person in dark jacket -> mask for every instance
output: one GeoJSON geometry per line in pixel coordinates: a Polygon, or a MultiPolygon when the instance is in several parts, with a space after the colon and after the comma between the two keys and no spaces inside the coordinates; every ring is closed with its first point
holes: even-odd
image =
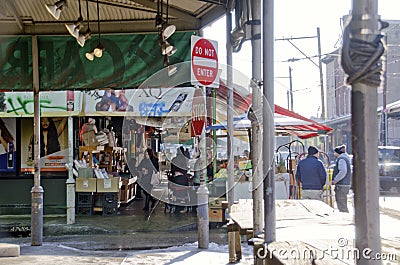
{"type": "Polygon", "coordinates": [[[322,161],[318,159],[319,152],[317,148],[311,145],[308,149],[308,154],[307,158],[300,161],[297,167],[296,175],[296,179],[301,183],[302,187],[302,199],[310,199],[323,200],[323,186],[325,185],[327,173],[322,161]]]}
{"type": "Polygon", "coordinates": [[[145,205],[143,209],[144,210],[149,210],[149,205],[151,201],[151,207],[152,209],[155,205],[156,199],[151,195],[151,191],[153,187],[151,183],[151,179],[154,171],[156,174],[159,170],[158,159],[156,158],[152,149],[148,148],[144,153],[144,157],[140,163],[138,167],[142,174],[142,176],[139,182],[139,184],[143,189],[143,191],[145,195],[145,205]]]}
{"type": "Polygon", "coordinates": [[[350,158],[346,151],[346,145],[342,145],[334,148],[334,154],[336,161],[333,171],[332,180],[332,184],[335,185],[334,192],[335,190],[335,198],[337,206],[340,212],[349,212],[347,205],[347,195],[350,189],[351,185],[351,171],[350,158]]]}
{"type": "Polygon", "coordinates": [[[177,153],[175,157],[171,160],[171,169],[172,179],[170,180],[176,184],[185,186],[189,186],[188,177],[187,173],[189,168],[188,163],[188,159],[184,156],[185,151],[183,147],[182,146],[177,149],[177,153]]]}

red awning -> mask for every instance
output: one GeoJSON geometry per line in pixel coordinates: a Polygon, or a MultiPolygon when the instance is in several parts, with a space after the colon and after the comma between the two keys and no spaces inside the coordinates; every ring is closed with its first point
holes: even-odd
{"type": "MultiPolygon", "coordinates": [[[[280,106],[275,104],[275,129],[277,133],[282,133],[295,135],[302,139],[305,139],[317,136],[322,134],[326,134],[333,130],[332,128],[324,125],[280,106]],[[285,120],[285,117],[287,117],[286,121],[281,123],[276,120],[281,119],[285,120]]],[[[247,111],[248,111],[252,103],[252,94],[245,89],[238,89],[234,88],[234,109],[235,115],[238,113],[242,114],[247,111]]],[[[223,82],[217,90],[217,112],[220,110],[226,113],[226,106],[221,106],[218,110],[218,101],[223,103],[227,102],[227,89],[223,82]]],[[[221,120],[225,120],[226,118],[226,114],[224,116],[221,120]]]]}

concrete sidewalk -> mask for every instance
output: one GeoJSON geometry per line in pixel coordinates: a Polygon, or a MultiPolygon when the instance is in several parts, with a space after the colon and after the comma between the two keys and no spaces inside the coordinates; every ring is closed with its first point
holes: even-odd
{"type": "MultiPolygon", "coordinates": [[[[197,217],[189,214],[179,215],[172,215],[164,212],[160,206],[149,220],[141,208],[141,202],[135,202],[122,211],[130,214],[111,217],[94,216],[77,217],[77,223],[73,225],[65,225],[65,216],[50,217],[46,215],[44,224],[45,230],[42,246],[31,246],[31,237],[0,237],[0,243],[10,243],[20,246],[20,257],[0,257],[0,264],[126,264],[227,264],[229,259],[227,243],[227,232],[225,227],[215,227],[210,230],[210,245],[208,250],[199,249],[196,243],[198,239],[196,223],[197,217]]],[[[395,229],[400,223],[400,197],[380,197],[381,213],[381,235],[394,241],[382,243],[386,249],[392,249],[396,253],[400,253],[399,244],[400,233],[395,229]]],[[[0,216],[0,226],[17,224],[21,225],[29,224],[30,217],[8,218],[0,216]]],[[[290,240],[292,234],[289,230],[298,231],[300,229],[288,228],[278,222],[277,227],[277,240],[290,240]]],[[[243,242],[243,259],[239,264],[253,264],[252,247],[243,242]]],[[[350,214],[340,213],[342,223],[345,219],[351,222],[354,209],[350,206],[351,210],[350,214]]],[[[327,230],[326,235],[336,239],[341,235],[337,229],[327,230]]],[[[350,239],[355,237],[354,229],[349,230],[344,234],[350,239]]],[[[300,224],[301,229],[307,229],[307,223],[300,224]]],[[[311,235],[318,236],[313,233],[308,233],[309,238],[311,235]]],[[[331,209],[334,213],[338,210],[331,209]]]]}
{"type": "MultiPolygon", "coordinates": [[[[41,246],[30,246],[30,244],[21,244],[21,256],[17,257],[6,257],[0,258],[0,263],[4,264],[13,265],[37,264],[44,265],[87,264],[152,264],[156,265],[165,264],[217,264],[228,264],[228,250],[227,246],[210,243],[209,249],[199,249],[196,243],[162,249],[135,251],[118,250],[110,251],[104,250],[100,251],[86,250],[82,250],[66,246],[61,243],[45,243],[41,246]]],[[[248,248],[242,260],[235,264],[253,264],[252,249],[248,248]]]]}

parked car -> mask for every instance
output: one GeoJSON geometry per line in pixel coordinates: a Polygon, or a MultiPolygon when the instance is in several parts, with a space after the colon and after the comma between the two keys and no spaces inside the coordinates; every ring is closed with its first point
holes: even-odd
{"type": "Polygon", "coordinates": [[[400,192],[400,147],[396,146],[378,146],[379,175],[380,183],[380,187],[382,191],[391,191],[396,190],[394,191],[400,192]]]}

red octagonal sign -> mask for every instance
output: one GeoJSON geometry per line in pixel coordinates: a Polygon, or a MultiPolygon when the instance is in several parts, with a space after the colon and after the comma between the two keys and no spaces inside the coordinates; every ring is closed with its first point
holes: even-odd
{"type": "Polygon", "coordinates": [[[206,106],[204,97],[201,89],[199,88],[195,88],[195,90],[192,103],[192,131],[191,136],[193,137],[197,135],[201,135],[202,132],[205,124],[206,118],[206,106]]]}
{"type": "Polygon", "coordinates": [[[218,59],[217,42],[208,40],[197,36],[192,36],[191,43],[192,48],[191,63],[192,68],[191,75],[191,83],[194,85],[200,85],[210,87],[219,87],[218,68],[218,59]]]}

